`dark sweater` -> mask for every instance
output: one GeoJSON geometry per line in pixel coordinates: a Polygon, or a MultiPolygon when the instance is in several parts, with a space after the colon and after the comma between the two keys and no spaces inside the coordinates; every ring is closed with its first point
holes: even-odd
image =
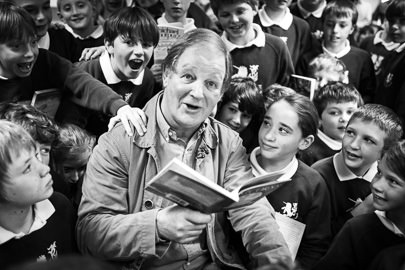
{"type": "Polygon", "coordinates": [[[99,111],[106,113],[110,113],[115,115],[118,109],[127,103],[116,93],[102,83],[94,79],[92,76],[76,67],[69,61],[47,50],[39,49],[39,54],[36,62],[30,75],[23,78],[16,78],[8,80],[4,80],[0,79],[0,101],[13,102],[31,100],[33,95],[36,90],[49,89],[49,88],[70,89],[77,99],[78,104],[99,111]]]}
{"type": "Polygon", "coordinates": [[[299,159],[305,163],[309,166],[320,160],[325,158],[330,157],[339,152],[341,150],[335,150],[331,149],[324,141],[322,141],[316,134],[314,142],[308,148],[303,151],[299,151],[299,159]]]}
{"type": "Polygon", "coordinates": [[[290,12],[294,15],[304,20],[309,24],[311,32],[312,33],[319,31],[323,31],[323,25],[322,18],[317,18],[312,15],[311,15],[306,18],[304,18],[298,6],[297,2],[293,3],[292,3],[290,7],[290,12]]]}
{"type": "Polygon", "coordinates": [[[343,270],[366,270],[377,254],[385,248],[400,244],[405,244],[405,238],[396,235],[385,227],[375,213],[371,213],[355,217],[348,221],[336,237],[328,252],[317,265],[315,269],[318,270],[343,270]]]}
{"type": "Polygon", "coordinates": [[[75,225],[75,216],[71,205],[67,198],[61,194],[55,192],[49,199],[55,209],[55,211],[51,217],[46,221],[46,225],[40,229],[19,239],[12,239],[0,245],[0,263],[2,270],[9,266],[27,262],[34,262],[41,258],[46,260],[57,259],[55,257],[78,252],[75,242],[75,235],[74,231],[75,225]],[[53,250],[53,245],[55,245],[53,250]],[[53,251],[57,253],[52,253],[53,251]]]}
{"type": "Polygon", "coordinates": [[[352,217],[351,213],[348,210],[354,207],[355,203],[352,201],[356,201],[359,198],[363,200],[371,193],[370,184],[368,181],[361,179],[357,179],[345,181],[340,181],[335,170],[333,163],[333,156],[319,161],[312,165],[312,168],[319,172],[325,181],[330,194],[331,206],[331,217],[332,235],[335,236],[340,230],[346,221],[352,217]]]}
{"type": "Polygon", "coordinates": [[[49,28],[48,32],[50,39],[50,45],[49,50],[71,61],[72,63],[78,61],[81,55],[82,49],[83,49],[78,43],[71,33],[70,33],[65,29],[57,29],[49,28]]]}
{"type": "Polygon", "coordinates": [[[292,181],[288,182],[266,197],[275,210],[275,211],[294,219],[307,225],[306,226],[303,237],[297,255],[296,259],[304,269],[311,269],[317,261],[325,254],[329,246],[331,238],[330,223],[330,200],[326,185],[323,179],[316,171],[300,161],[297,171],[292,177],[292,181]],[[292,206],[291,212],[286,210],[288,203],[292,206]]]}
{"type": "Polygon", "coordinates": [[[385,57],[390,53],[381,43],[375,44],[374,43],[374,36],[370,36],[372,37],[367,37],[360,43],[359,47],[364,50],[370,53],[371,54],[371,58],[374,65],[374,69],[376,74],[379,74],[381,71],[381,64],[385,57]]]}

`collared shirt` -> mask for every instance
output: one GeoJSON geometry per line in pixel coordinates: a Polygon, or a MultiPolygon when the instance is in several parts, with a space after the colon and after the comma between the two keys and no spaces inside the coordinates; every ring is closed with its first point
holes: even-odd
{"type": "Polygon", "coordinates": [[[385,227],[396,235],[401,237],[404,238],[405,238],[405,234],[389,219],[386,216],[386,212],[384,211],[375,210],[375,213],[385,227]]]}
{"type": "Polygon", "coordinates": [[[89,35],[85,37],[82,37],[74,32],[74,31],[69,25],[65,24],[65,29],[73,35],[74,37],[82,40],[90,38],[96,39],[102,36],[103,34],[103,29],[102,25],[98,25],[96,29],[89,35]]]}
{"type": "Polygon", "coordinates": [[[42,37],[39,39],[38,43],[38,47],[44,49],[49,50],[50,44],[50,37],[48,32],[46,32],[46,34],[42,37]]]}
{"type": "Polygon", "coordinates": [[[258,14],[261,22],[264,27],[269,27],[273,25],[277,25],[282,28],[282,29],[287,30],[289,29],[293,21],[293,16],[288,8],[286,8],[285,13],[281,21],[277,22],[273,21],[267,14],[265,10],[266,5],[265,5],[259,10],[258,14]]]}
{"type": "Polygon", "coordinates": [[[326,1],[323,1],[320,7],[316,10],[312,12],[308,11],[301,5],[301,1],[297,1],[297,5],[300,11],[300,12],[304,19],[306,19],[311,15],[317,18],[321,18],[324,10],[326,6],[326,1]]]}
{"type": "Polygon", "coordinates": [[[331,138],[324,133],[320,130],[318,128],[318,132],[317,134],[319,139],[325,143],[331,149],[336,151],[341,150],[342,146],[342,142],[340,141],[335,140],[331,138]]]}
{"type": "MultiPolygon", "coordinates": [[[[255,177],[256,176],[265,175],[269,173],[263,168],[262,168],[257,159],[258,156],[260,156],[260,147],[257,147],[251,152],[250,157],[250,162],[252,166],[252,171],[255,177]]],[[[270,172],[273,173],[281,173],[283,174],[280,180],[283,179],[291,179],[292,177],[296,172],[299,164],[297,158],[294,156],[292,160],[283,168],[275,172],[270,172]]]]}
{"type": "Polygon", "coordinates": [[[189,31],[193,30],[197,28],[194,23],[194,19],[190,18],[186,18],[186,23],[184,24],[181,22],[169,22],[167,21],[165,13],[163,13],[161,17],[157,19],[157,22],[158,26],[170,26],[179,28],[184,29],[184,31],[185,33],[189,31]]]}
{"type": "Polygon", "coordinates": [[[252,46],[263,47],[265,46],[265,35],[263,31],[259,25],[253,23],[253,28],[255,32],[255,38],[244,45],[237,45],[228,40],[227,33],[224,31],[221,37],[225,44],[227,48],[230,52],[238,48],[247,48],[252,46]]]}
{"type": "Polygon", "coordinates": [[[396,43],[392,41],[388,42],[383,39],[382,36],[384,32],[385,31],[381,30],[377,32],[374,37],[373,42],[374,45],[381,44],[383,45],[386,50],[391,51],[398,48],[401,44],[400,43],[396,43]]]}
{"type": "MultiPolygon", "coordinates": [[[[115,73],[112,66],[110,59],[110,57],[107,51],[104,51],[104,52],[99,58],[100,63],[102,71],[106,80],[107,84],[114,84],[118,83],[122,81],[115,73]]],[[[135,85],[141,85],[143,81],[144,74],[144,70],[142,70],[137,77],[138,78],[132,79],[127,80],[131,82],[135,85]]]]}
{"type": "Polygon", "coordinates": [[[19,239],[36,231],[40,229],[46,225],[47,221],[52,215],[55,211],[55,209],[51,202],[47,199],[37,203],[33,206],[34,216],[34,220],[32,225],[27,234],[22,232],[16,233],[12,232],[0,226],[0,245],[12,239],[19,239]]]}
{"type": "Polygon", "coordinates": [[[362,179],[366,181],[371,182],[377,172],[377,161],[372,164],[366,173],[362,176],[358,176],[353,173],[346,165],[344,162],[342,151],[338,153],[333,156],[333,164],[338,177],[341,182],[346,181],[357,179],[362,179]]]}
{"type": "Polygon", "coordinates": [[[405,48],[405,42],[403,43],[398,47],[394,50],[398,53],[401,53],[405,48]]]}
{"type": "Polygon", "coordinates": [[[340,51],[336,53],[334,53],[330,51],[325,47],[323,42],[322,41],[322,46],[323,52],[331,56],[336,58],[340,58],[344,56],[350,52],[351,48],[349,40],[346,40],[345,43],[345,47],[340,51]]]}

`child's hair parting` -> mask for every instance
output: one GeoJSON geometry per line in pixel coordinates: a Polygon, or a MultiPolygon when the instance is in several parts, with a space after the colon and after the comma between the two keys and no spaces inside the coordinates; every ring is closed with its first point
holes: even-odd
{"type": "Polygon", "coordinates": [[[402,137],[403,131],[402,127],[401,120],[397,114],[389,108],[385,106],[378,104],[365,104],[358,109],[354,112],[349,120],[348,125],[349,125],[356,119],[357,119],[363,122],[368,122],[376,124],[380,129],[386,133],[386,137],[384,140],[384,144],[383,151],[387,150],[388,148],[396,142],[402,137]]]}
{"type": "Polygon", "coordinates": [[[327,105],[331,103],[335,103],[339,104],[342,103],[355,102],[358,107],[362,106],[364,103],[360,93],[356,89],[353,85],[340,82],[330,82],[324,86],[318,91],[316,93],[314,97],[313,102],[318,112],[318,115],[321,116],[327,105]]]}
{"type": "Polygon", "coordinates": [[[267,109],[273,103],[282,97],[295,94],[297,92],[291,88],[275,83],[274,83],[265,88],[262,92],[262,93],[264,100],[265,108],[267,109]]]}
{"type": "Polygon", "coordinates": [[[117,36],[122,36],[133,41],[140,42],[152,45],[155,47],[159,41],[159,29],[153,17],[147,11],[142,8],[138,7],[125,7],[114,13],[105,21],[104,26],[104,34],[105,40],[112,43],[117,36]]]}
{"type": "Polygon", "coordinates": [[[355,27],[358,19],[357,1],[347,0],[336,0],[329,2],[326,6],[323,12],[322,16],[323,22],[327,16],[334,16],[338,18],[346,18],[351,17],[353,27],[355,27]]]}
{"type": "Polygon", "coordinates": [[[316,57],[309,63],[307,72],[307,76],[312,77],[314,76],[316,72],[322,71],[322,70],[330,72],[334,72],[339,74],[339,81],[343,81],[347,79],[348,73],[346,66],[342,61],[337,58],[325,53],[322,53],[316,57]]]}
{"type": "Polygon", "coordinates": [[[56,123],[45,113],[41,111],[30,105],[14,103],[0,103],[0,119],[4,119],[15,123],[21,126],[31,135],[33,139],[39,143],[51,145],[56,139],[58,135],[58,127],[56,123]]]}
{"type": "Polygon", "coordinates": [[[17,42],[25,42],[23,43],[31,42],[32,39],[36,38],[37,34],[36,26],[34,21],[30,15],[25,9],[18,6],[10,2],[0,2],[0,42],[2,44],[14,41],[17,42]]]}
{"type": "Polygon", "coordinates": [[[386,10],[385,15],[386,18],[389,22],[392,21],[396,19],[405,19],[405,1],[403,0],[393,0],[388,6],[386,10]]]}
{"type": "Polygon", "coordinates": [[[223,95],[220,103],[218,107],[218,112],[221,112],[222,106],[230,102],[237,103],[240,111],[249,113],[254,117],[261,117],[264,113],[264,105],[263,98],[257,87],[255,83],[252,78],[246,77],[235,77],[231,79],[230,85],[223,95]]]}
{"type": "Polygon", "coordinates": [[[399,141],[394,143],[384,154],[383,159],[385,159],[385,165],[402,179],[405,181],[405,140],[401,140],[399,141]]]}
{"type": "Polygon", "coordinates": [[[294,94],[282,97],[273,103],[270,107],[276,103],[282,101],[284,101],[294,108],[298,116],[298,125],[301,130],[303,139],[304,138],[310,135],[317,135],[318,125],[319,121],[318,114],[314,105],[308,97],[298,94],[294,94]]]}
{"type": "Polygon", "coordinates": [[[91,151],[95,145],[96,140],[94,136],[90,135],[87,131],[73,124],[65,124],[60,127],[59,134],[57,139],[52,146],[51,153],[52,161],[58,164],[63,162],[68,159],[71,158],[80,153],[82,153],[88,150],[91,151]]]}
{"type": "Polygon", "coordinates": [[[253,10],[257,10],[259,3],[259,1],[257,0],[211,0],[210,3],[212,9],[215,15],[218,15],[218,12],[220,8],[226,5],[237,4],[241,3],[245,3],[249,4],[252,8],[253,10]]]}

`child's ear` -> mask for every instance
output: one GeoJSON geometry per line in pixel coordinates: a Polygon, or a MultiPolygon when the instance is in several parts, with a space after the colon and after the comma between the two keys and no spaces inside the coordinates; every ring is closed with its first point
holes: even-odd
{"type": "Polygon", "coordinates": [[[110,55],[113,55],[114,50],[113,52],[113,50],[114,46],[113,48],[113,43],[109,41],[105,40],[104,45],[105,43],[105,47],[107,51],[110,55]]]}
{"type": "Polygon", "coordinates": [[[305,138],[301,139],[300,143],[299,141],[298,149],[300,150],[304,150],[306,149],[312,144],[314,140],[314,136],[312,135],[310,135],[305,138]]]}

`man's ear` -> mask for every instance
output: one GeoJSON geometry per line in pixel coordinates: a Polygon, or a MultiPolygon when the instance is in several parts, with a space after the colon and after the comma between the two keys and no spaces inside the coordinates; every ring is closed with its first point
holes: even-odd
{"type": "Polygon", "coordinates": [[[312,135],[310,135],[305,138],[301,139],[300,143],[299,141],[298,149],[300,150],[304,150],[306,149],[312,144],[314,140],[314,136],[312,135]]]}

